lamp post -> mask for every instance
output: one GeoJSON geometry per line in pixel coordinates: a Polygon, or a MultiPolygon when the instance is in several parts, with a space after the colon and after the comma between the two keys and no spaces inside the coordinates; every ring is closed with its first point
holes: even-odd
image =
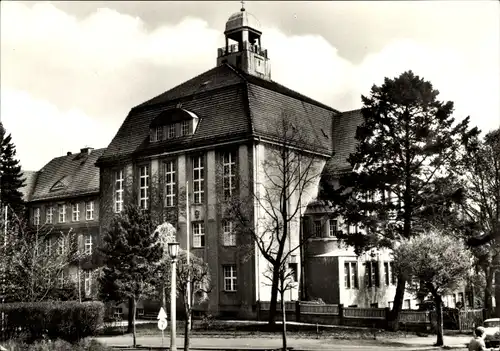
{"type": "Polygon", "coordinates": [[[170,314],[171,318],[171,336],[170,351],[177,351],[176,342],[176,281],[176,266],[179,247],[179,242],[168,242],[168,251],[170,256],[172,260],[171,271],[171,294],[170,298],[171,302],[171,310],[170,314]]]}

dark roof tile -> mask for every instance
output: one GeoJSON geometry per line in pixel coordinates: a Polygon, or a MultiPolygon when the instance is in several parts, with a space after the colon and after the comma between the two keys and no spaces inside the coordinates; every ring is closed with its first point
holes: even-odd
{"type": "Polygon", "coordinates": [[[25,178],[25,185],[21,188],[19,189],[23,195],[23,200],[26,201],[30,201],[31,196],[33,192],[36,181],[38,175],[36,171],[30,171],[22,170],[23,178],[25,178]]]}
{"type": "Polygon", "coordinates": [[[59,199],[67,197],[72,197],[99,192],[99,169],[95,165],[96,160],[101,157],[105,149],[92,150],[90,154],[84,153],[73,154],[55,158],[45,165],[39,172],[32,196],[30,200],[35,201],[53,199],[59,199]],[[53,190],[54,185],[58,182],[64,186],[59,190],[53,190]]]}

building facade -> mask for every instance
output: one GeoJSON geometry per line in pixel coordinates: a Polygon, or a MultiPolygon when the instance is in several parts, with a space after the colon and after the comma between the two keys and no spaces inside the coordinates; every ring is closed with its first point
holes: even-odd
{"type": "Polygon", "coordinates": [[[44,241],[43,248],[49,254],[66,255],[76,244],[76,261],[67,265],[61,272],[58,278],[62,285],[71,282],[76,283],[84,298],[92,298],[97,292],[96,277],[94,272],[98,265],[97,249],[99,241],[99,170],[95,165],[96,160],[102,155],[104,149],[94,149],[86,147],[75,154],[68,152],[66,156],[54,158],[39,171],[26,173],[26,185],[23,190],[28,209],[30,225],[38,230],[44,241]]]}

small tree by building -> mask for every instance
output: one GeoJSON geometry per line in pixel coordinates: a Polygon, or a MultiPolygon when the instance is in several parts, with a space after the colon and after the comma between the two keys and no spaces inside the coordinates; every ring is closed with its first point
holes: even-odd
{"type": "Polygon", "coordinates": [[[443,346],[443,297],[456,289],[465,282],[472,269],[472,256],[462,241],[458,240],[454,237],[446,235],[435,229],[401,241],[400,245],[393,250],[394,260],[394,265],[397,272],[403,276],[408,283],[408,291],[415,293],[427,292],[431,294],[435,303],[437,316],[437,346],[443,346]]]}
{"type": "Polygon", "coordinates": [[[160,259],[162,258],[162,248],[158,241],[158,232],[155,231],[156,227],[147,211],[141,209],[134,205],[127,205],[119,215],[115,216],[102,239],[103,246],[99,249],[102,256],[104,265],[99,280],[101,298],[106,301],[121,301],[129,298],[132,302],[132,325],[133,339],[134,348],[136,345],[136,331],[135,326],[137,302],[153,293],[155,288],[155,281],[160,259]]]}

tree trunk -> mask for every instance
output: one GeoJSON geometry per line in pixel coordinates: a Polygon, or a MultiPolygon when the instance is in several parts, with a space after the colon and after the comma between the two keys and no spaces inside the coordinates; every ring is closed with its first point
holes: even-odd
{"type": "MultiPolygon", "coordinates": [[[[132,315],[133,333],[133,347],[137,347],[136,338],[136,301],[134,297],[133,302],[133,306],[132,315]]],[[[129,313],[130,315],[130,312],[129,313]]]]}
{"type": "Polygon", "coordinates": [[[495,314],[498,318],[500,315],[500,271],[497,270],[495,273],[495,284],[494,288],[495,294],[495,299],[496,303],[495,310],[495,314]]]}
{"type": "Polygon", "coordinates": [[[132,312],[135,308],[135,306],[134,299],[130,298],[129,297],[128,304],[128,314],[127,318],[128,322],[127,333],[132,333],[133,331],[133,317],[132,312]]]}
{"type": "Polygon", "coordinates": [[[406,283],[406,280],[399,274],[397,278],[397,283],[395,295],[393,304],[393,308],[389,316],[388,326],[389,330],[394,331],[399,331],[399,325],[400,313],[402,309],[406,283]]]}
{"type": "Polygon", "coordinates": [[[485,273],[486,280],[486,284],[484,292],[484,306],[488,318],[492,315],[493,311],[493,304],[492,300],[493,292],[493,278],[494,272],[492,268],[488,267],[484,269],[485,273]]]}
{"type": "Polygon", "coordinates": [[[283,351],[286,351],[287,349],[287,343],[286,324],[286,311],[284,297],[284,291],[281,291],[281,300],[282,320],[282,335],[283,347],[283,351]]]}
{"type": "Polygon", "coordinates": [[[274,266],[273,269],[273,277],[271,289],[271,297],[269,313],[269,318],[268,323],[271,327],[275,325],[276,314],[277,304],[277,299],[279,284],[279,265],[278,267],[274,266]]]}
{"type": "Polygon", "coordinates": [[[184,329],[184,351],[189,351],[190,341],[190,326],[188,322],[189,317],[191,313],[190,311],[190,307],[188,305],[186,301],[185,302],[185,307],[186,319],[184,329]]]}
{"type": "Polygon", "coordinates": [[[442,304],[442,300],[441,296],[437,295],[434,295],[434,299],[436,306],[436,312],[437,318],[436,331],[437,337],[436,346],[442,346],[444,345],[443,336],[443,315],[442,304]]]}

